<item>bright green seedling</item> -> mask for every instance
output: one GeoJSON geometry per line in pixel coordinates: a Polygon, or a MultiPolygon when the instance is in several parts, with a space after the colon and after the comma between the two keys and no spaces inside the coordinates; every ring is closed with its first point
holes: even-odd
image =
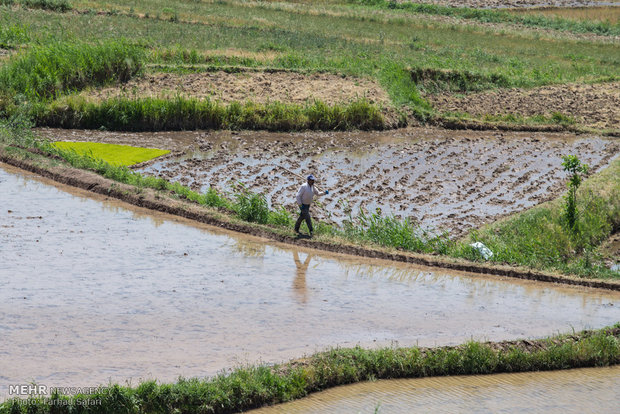
{"type": "Polygon", "coordinates": [[[110,144],[86,142],[55,142],[53,145],[57,148],[64,150],[72,150],[81,155],[88,155],[102,160],[112,165],[119,166],[129,166],[150,160],[169,153],[170,151],[166,150],[146,148],[123,145],[110,144]]]}
{"type": "Polygon", "coordinates": [[[570,229],[575,233],[578,231],[578,216],[579,215],[577,207],[577,190],[582,182],[582,177],[586,175],[588,171],[588,167],[585,163],[584,165],[575,155],[563,156],[562,165],[565,171],[569,173],[568,193],[565,199],[565,209],[564,214],[570,229]]]}

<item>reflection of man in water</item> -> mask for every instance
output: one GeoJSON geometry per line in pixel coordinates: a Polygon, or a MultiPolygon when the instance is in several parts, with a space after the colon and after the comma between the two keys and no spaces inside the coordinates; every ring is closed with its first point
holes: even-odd
{"type": "Polygon", "coordinates": [[[311,253],[307,255],[303,264],[299,258],[299,253],[295,250],[293,254],[296,267],[296,274],[295,278],[293,282],[293,289],[300,297],[302,302],[305,303],[307,300],[306,277],[306,272],[312,257],[311,253]]]}

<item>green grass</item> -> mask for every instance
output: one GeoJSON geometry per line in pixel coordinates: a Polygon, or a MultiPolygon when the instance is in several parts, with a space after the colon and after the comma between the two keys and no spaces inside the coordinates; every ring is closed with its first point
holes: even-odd
{"type": "Polygon", "coordinates": [[[246,366],[206,379],[182,379],[172,384],[159,384],[155,381],[144,382],[135,387],[111,385],[94,394],[87,395],[65,396],[57,394],[50,397],[32,398],[25,403],[13,399],[0,404],[0,414],[91,412],[79,409],[90,401],[97,402],[92,412],[113,413],[231,413],[302,398],[310,393],[345,384],[379,379],[410,378],[446,375],[474,375],[614,365],[620,363],[620,343],[616,327],[548,338],[529,348],[515,344],[498,348],[472,341],[457,347],[426,349],[416,347],[408,348],[386,348],[367,350],[359,347],[334,349],[313,355],[304,361],[272,366],[246,366]]]}
{"type": "Polygon", "coordinates": [[[19,3],[28,8],[33,8],[38,9],[49,10],[59,12],[66,12],[74,9],[69,0],[19,0],[19,3]]]}
{"type": "MultiPolygon", "coordinates": [[[[334,234],[354,242],[368,242],[381,246],[402,249],[400,250],[422,253],[431,253],[446,254],[455,244],[449,239],[448,234],[437,235],[430,231],[424,229],[407,219],[401,220],[391,216],[383,216],[380,211],[370,214],[362,210],[356,218],[351,217],[345,222],[342,230],[331,232],[334,234]]],[[[319,227],[318,235],[322,233],[319,227]]]]}
{"type": "MultiPolygon", "coordinates": [[[[4,96],[6,106],[6,100],[19,95],[33,101],[44,101],[75,90],[79,90],[87,86],[97,86],[117,81],[124,82],[140,71],[142,59],[142,50],[122,40],[110,40],[94,44],[79,42],[54,42],[41,46],[34,45],[26,51],[13,57],[0,68],[0,96],[4,96]]],[[[4,106],[0,100],[0,110],[4,106]]]]}
{"type": "Polygon", "coordinates": [[[2,24],[0,27],[0,48],[9,49],[13,49],[21,45],[26,43],[30,40],[29,31],[27,27],[21,24],[2,24]]]}
{"type": "Polygon", "coordinates": [[[65,151],[74,151],[78,154],[84,155],[87,154],[92,157],[100,159],[114,166],[129,166],[150,160],[169,153],[169,150],[154,149],[122,145],[88,142],[54,142],[52,146],[65,151]]]}

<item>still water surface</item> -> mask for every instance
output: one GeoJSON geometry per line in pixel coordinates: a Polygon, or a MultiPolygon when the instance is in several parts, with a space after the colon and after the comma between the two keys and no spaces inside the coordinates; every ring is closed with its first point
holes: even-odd
{"type": "Polygon", "coordinates": [[[404,414],[427,413],[445,414],[462,413],[508,413],[553,414],[620,413],[620,401],[617,396],[620,391],[620,366],[613,367],[577,369],[573,370],[477,376],[461,376],[392,380],[369,382],[334,388],[294,402],[252,411],[251,414],[272,414],[367,413],[404,414]]]}

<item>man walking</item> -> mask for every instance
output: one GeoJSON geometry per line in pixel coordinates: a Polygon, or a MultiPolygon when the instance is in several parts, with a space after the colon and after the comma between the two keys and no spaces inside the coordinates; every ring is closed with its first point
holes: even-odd
{"type": "Polygon", "coordinates": [[[313,199],[314,195],[320,196],[328,194],[329,192],[320,193],[314,185],[315,178],[312,174],[307,177],[307,183],[304,183],[299,190],[296,199],[297,203],[300,207],[300,215],[295,225],[295,232],[300,235],[300,226],[303,220],[305,220],[311,237],[313,234],[313,228],[309,209],[313,199]]]}

